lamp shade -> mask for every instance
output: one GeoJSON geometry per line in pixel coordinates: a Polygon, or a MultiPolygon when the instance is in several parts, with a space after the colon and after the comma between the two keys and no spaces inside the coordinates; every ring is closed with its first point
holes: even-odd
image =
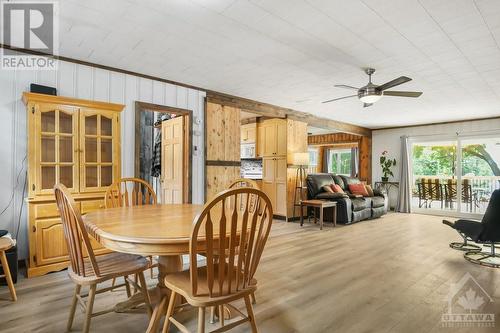
{"type": "Polygon", "coordinates": [[[292,156],[292,158],[291,163],[294,165],[308,165],[309,163],[309,153],[305,152],[307,153],[294,153],[292,156]]]}

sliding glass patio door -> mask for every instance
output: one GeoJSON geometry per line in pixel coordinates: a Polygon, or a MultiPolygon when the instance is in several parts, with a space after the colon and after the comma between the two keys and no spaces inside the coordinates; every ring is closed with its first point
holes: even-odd
{"type": "Polygon", "coordinates": [[[457,201],[452,199],[452,190],[456,192],[457,182],[457,152],[458,142],[455,140],[414,142],[412,146],[412,168],[413,176],[412,199],[412,208],[417,211],[429,212],[432,211],[453,211],[457,209],[457,201]]]}
{"type": "Polygon", "coordinates": [[[476,214],[484,214],[491,195],[494,190],[500,188],[500,136],[491,136],[493,137],[473,138],[465,138],[460,140],[461,146],[461,164],[462,196],[461,211],[476,214]]]}
{"type": "Polygon", "coordinates": [[[415,212],[447,215],[456,215],[480,218],[484,212],[492,192],[500,187],[500,135],[487,137],[483,136],[465,137],[456,137],[452,139],[432,140],[428,139],[412,140],[411,155],[412,177],[412,207],[415,212]]]}

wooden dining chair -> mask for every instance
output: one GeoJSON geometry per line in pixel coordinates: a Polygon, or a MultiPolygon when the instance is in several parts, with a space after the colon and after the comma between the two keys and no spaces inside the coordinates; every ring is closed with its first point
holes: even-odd
{"type": "MultiPolygon", "coordinates": [[[[255,180],[246,178],[237,178],[239,179],[235,179],[233,182],[232,181],[228,187],[229,189],[233,188],[248,187],[258,189],[260,190],[258,184],[255,180]]],[[[253,304],[256,304],[256,300],[255,295],[253,292],[251,295],[251,299],[253,304]]],[[[240,204],[240,208],[242,208],[241,206],[240,204]]],[[[213,315],[210,316],[213,317],[213,315]]]]}
{"type": "Polygon", "coordinates": [[[250,188],[260,189],[257,182],[255,180],[246,178],[238,178],[231,182],[228,188],[251,187],[250,188]]]}
{"type": "Polygon", "coordinates": [[[200,214],[194,219],[190,242],[190,265],[189,270],[165,275],[165,285],[172,291],[167,309],[163,332],[168,332],[170,324],[174,324],[181,332],[189,332],[186,327],[173,317],[175,310],[182,309],[189,305],[198,309],[198,333],[205,332],[205,308],[216,306],[222,312],[222,306],[228,306],[243,317],[225,326],[223,315],[220,321],[221,328],[214,331],[223,332],[244,323],[249,322],[252,332],[258,332],[251,302],[250,296],[257,288],[257,282],[254,276],[271,229],[273,213],[271,203],[267,195],[260,190],[246,187],[225,190],[218,194],[211,202],[207,203],[200,214]],[[246,316],[228,303],[244,298],[247,312],[246,316]],[[206,265],[198,267],[197,257],[201,252],[206,258],[206,265]],[[188,302],[174,308],[179,294],[188,302]],[[241,201],[245,204],[245,210],[235,209],[241,201]],[[259,205],[250,205],[251,200],[259,201],[259,205]]]}
{"type": "Polygon", "coordinates": [[[120,253],[112,253],[95,257],[88,233],[84,226],[80,212],[69,192],[63,184],[55,184],[54,189],[56,201],[61,217],[64,235],[69,253],[70,265],[68,272],[69,276],[76,286],[70,309],[70,314],[67,325],[67,330],[70,331],[72,326],[77,303],[81,304],[85,311],[85,320],[83,329],[85,333],[89,331],[91,318],[100,315],[114,311],[114,308],[93,313],[95,295],[124,286],[127,290],[127,296],[131,297],[129,283],[142,291],[148,313],[151,317],[152,309],[143,271],[149,269],[149,263],[146,258],[135,255],[120,253]],[[123,277],[125,283],[97,290],[97,285],[117,277],[123,277]],[[127,276],[136,274],[139,278],[141,284],[138,285],[127,276]],[[89,293],[82,295],[81,290],[82,286],[89,286],[89,293]],[[83,299],[87,297],[87,303],[83,299]]]}
{"type": "Polygon", "coordinates": [[[8,264],[5,252],[10,249],[13,245],[11,240],[7,238],[0,238],[0,262],[2,266],[3,273],[0,278],[5,278],[13,301],[17,301],[17,296],[8,264]]]}
{"type": "Polygon", "coordinates": [[[150,184],[143,180],[138,178],[123,178],[109,186],[105,194],[105,208],[126,207],[144,205],[157,204],[157,196],[150,184]]]}
{"type": "MultiPolygon", "coordinates": [[[[142,205],[152,205],[157,204],[157,196],[150,184],[143,180],[138,178],[123,178],[109,186],[105,194],[105,208],[128,207],[142,205]]],[[[150,275],[153,279],[153,268],[158,266],[158,264],[153,262],[153,257],[151,256],[146,257],[150,260],[150,275]]],[[[113,286],[116,281],[113,280],[113,286]]],[[[137,276],[135,280],[137,281],[137,276]]]]}

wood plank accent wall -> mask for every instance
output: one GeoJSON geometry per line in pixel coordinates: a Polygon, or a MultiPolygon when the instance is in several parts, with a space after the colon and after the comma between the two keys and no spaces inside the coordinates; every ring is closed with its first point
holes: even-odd
{"type": "MultiPolygon", "coordinates": [[[[308,137],[308,141],[309,145],[314,145],[324,147],[329,145],[344,144],[357,143],[359,150],[359,179],[366,180],[369,185],[372,180],[372,140],[371,136],[361,136],[344,133],[332,133],[334,134],[314,135],[308,137]]],[[[323,149],[319,150],[318,168],[321,168],[323,161],[323,149]]]]}
{"type": "MultiPolygon", "coordinates": [[[[308,150],[307,128],[308,124],[304,122],[287,119],[287,161],[289,165],[287,172],[287,218],[293,218],[294,196],[297,167],[290,165],[291,159],[294,153],[300,153],[307,152],[308,150]]],[[[305,190],[304,192],[304,198],[306,198],[305,190]]],[[[297,215],[299,211],[297,208],[297,215]]]]}
{"type": "Polygon", "coordinates": [[[205,160],[206,176],[206,183],[205,194],[206,202],[210,200],[219,192],[227,188],[231,181],[240,177],[240,109],[235,107],[223,105],[207,101],[205,111],[206,137],[206,156],[205,160]]]}

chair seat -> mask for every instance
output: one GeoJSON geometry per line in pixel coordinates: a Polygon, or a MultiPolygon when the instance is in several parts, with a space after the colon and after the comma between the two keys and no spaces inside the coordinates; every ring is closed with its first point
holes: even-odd
{"type": "MultiPolygon", "coordinates": [[[[256,291],[257,287],[257,281],[255,278],[251,280],[250,285],[243,289],[236,291],[236,274],[234,274],[231,280],[231,288],[233,292],[230,296],[217,296],[219,290],[218,277],[218,273],[214,277],[213,293],[215,296],[209,297],[207,278],[207,270],[206,265],[202,267],[198,268],[198,290],[196,296],[192,295],[192,290],[189,270],[174,273],[166,275],[165,280],[165,284],[168,288],[185,297],[189,304],[196,306],[200,306],[207,307],[230,302],[239,299],[256,291]]],[[[228,282],[227,279],[223,286],[227,292],[228,282]]],[[[215,271],[218,272],[217,266],[215,271]]],[[[226,273],[227,271],[227,265],[226,266],[226,273]]]]}
{"type": "Polygon", "coordinates": [[[8,238],[3,237],[1,238],[0,239],[0,251],[6,251],[10,249],[13,245],[11,240],[8,238]]]}
{"type": "Polygon", "coordinates": [[[70,277],[76,282],[80,284],[92,284],[97,283],[114,278],[138,273],[148,269],[152,263],[146,258],[141,256],[121,253],[114,252],[106,255],[96,256],[96,260],[100,271],[100,276],[96,277],[92,268],[89,258],[84,258],[85,272],[85,277],[79,275],[74,272],[71,267],[68,270],[70,277]]]}

